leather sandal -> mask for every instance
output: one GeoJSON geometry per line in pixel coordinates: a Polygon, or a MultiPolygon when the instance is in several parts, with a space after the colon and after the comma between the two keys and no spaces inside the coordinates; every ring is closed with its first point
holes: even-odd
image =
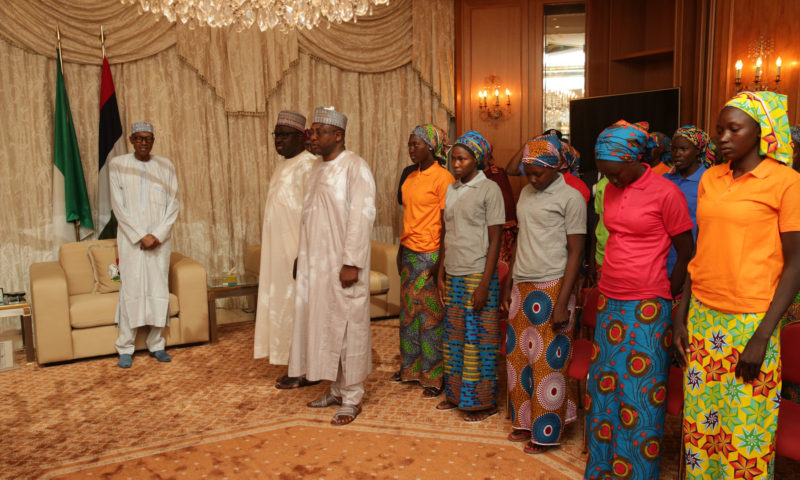
{"type": "Polygon", "coordinates": [[[529,442],[531,437],[531,432],[526,430],[513,430],[507,437],[508,440],[512,442],[529,442]]]}
{"type": "Polygon", "coordinates": [[[322,380],[314,381],[308,381],[305,376],[299,377],[290,377],[286,376],[281,378],[275,386],[279,389],[294,389],[304,387],[311,386],[319,384],[322,380]]]}
{"type": "Polygon", "coordinates": [[[423,388],[422,396],[423,398],[430,399],[438,397],[443,391],[443,388],[440,388],[432,386],[427,386],[423,388]]]}
{"type": "Polygon", "coordinates": [[[336,397],[331,393],[329,392],[322,396],[312,401],[307,403],[307,406],[313,408],[323,408],[328,407],[334,405],[342,405],[342,399],[336,397]]]}
{"type": "Polygon", "coordinates": [[[529,441],[523,449],[523,452],[527,454],[542,454],[555,447],[556,446],[550,446],[540,445],[536,444],[531,441],[529,441]]]}
{"type": "Polygon", "coordinates": [[[353,422],[361,412],[362,410],[361,404],[354,405],[342,404],[334,415],[331,421],[331,424],[337,426],[343,426],[353,422]]]}
{"type": "Polygon", "coordinates": [[[481,422],[494,415],[499,413],[499,409],[495,407],[494,408],[476,411],[471,411],[466,414],[464,418],[464,422],[481,422]]]}

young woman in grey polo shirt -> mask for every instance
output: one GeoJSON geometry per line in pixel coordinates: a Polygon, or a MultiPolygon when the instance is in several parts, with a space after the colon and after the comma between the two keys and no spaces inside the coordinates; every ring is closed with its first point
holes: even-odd
{"type": "Polygon", "coordinates": [[[440,268],[437,277],[439,292],[445,306],[443,347],[446,399],[436,407],[440,410],[459,409],[467,411],[465,421],[472,422],[481,421],[497,413],[496,397],[497,389],[496,366],[500,342],[499,287],[496,270],[505,215],[502,193],[497,184],[487,179],[482,170],[489,144],[478,132],[468,131],[457,139],[451,152],[454,175],[460,178],[447,188],[440,252],[440,261],[444,268],[440,268]]]}
{"type": "Polygon", "coordinates": [[[573,314],[574,300],[570,302],[582,260],[586,230],[586,202],[578,191],[567,184],[557,168],[561,160],[561,143],[554,134],[529,141],[524,150],[522,164],[529,184],[522,189],[517,206],[518,219],[520,228],[512,261],[512,275],[507,279],[502,304],[509,313],[509,323],[506,336],[506,351],[512,432],[507,438],[512,441],[528,443],[523,450],[527,453],[541,453],[560,444],[561,433],[565,424],[576,419],[575,403],[567,400],[566,372],[571,353],[571,345],[575,323],[573,314]]]}

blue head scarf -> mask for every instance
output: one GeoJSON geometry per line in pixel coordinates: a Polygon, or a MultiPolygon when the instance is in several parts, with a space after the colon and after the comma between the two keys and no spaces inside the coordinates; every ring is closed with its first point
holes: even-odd
{"type": "Polygon", "coordinates": [[[477,168],[482,171],[485,167],[485,159],[491,151],[491,147],[488,141],[478,132],[473,130],[469,130],[463,134],[454,142],[453,146],[459,145],[468,150],[477,161],[477,168]]]}
{"type": "Polygon", "coordinates": [[[595,148],[595,159],[602,160],[620,162],[642,161],[649,136],[647,130],[647,124],[644,122],[632,124],[624,120],[620,120],[609,127],[602,131],[598,137],[595,148]]]}

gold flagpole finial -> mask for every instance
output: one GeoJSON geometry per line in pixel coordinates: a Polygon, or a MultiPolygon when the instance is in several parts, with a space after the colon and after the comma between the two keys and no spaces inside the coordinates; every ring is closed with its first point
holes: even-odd
{"type": "Polygon", "coordinates": [[[104,58],[106,57],[105,46],[104,33],[104,29],[102,25],[101,26],[101,46],[103,57],[104,58]]]}
{"type": "Polygon", "coordinates": [[[57,25],[57,37],[58,45],[57,45],[59,56],[60,67],[63,73],[63,56],[61,42],[60,27],[58,23],[57,25]]]}

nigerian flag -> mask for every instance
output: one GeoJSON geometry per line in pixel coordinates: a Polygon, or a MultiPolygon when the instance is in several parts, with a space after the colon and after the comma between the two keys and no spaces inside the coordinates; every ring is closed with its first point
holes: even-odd
{"type": "Polygon", "coordinates": [[[78,221],[81,227],[80,239],[92,234],[94,227],[77,140],[61,67],[61,54],[57,49],[57,76],[55,105],[54,134],[53,206],[53,223],[56,246],[67,242],[76,241],[74,222],[78,221]]]}

